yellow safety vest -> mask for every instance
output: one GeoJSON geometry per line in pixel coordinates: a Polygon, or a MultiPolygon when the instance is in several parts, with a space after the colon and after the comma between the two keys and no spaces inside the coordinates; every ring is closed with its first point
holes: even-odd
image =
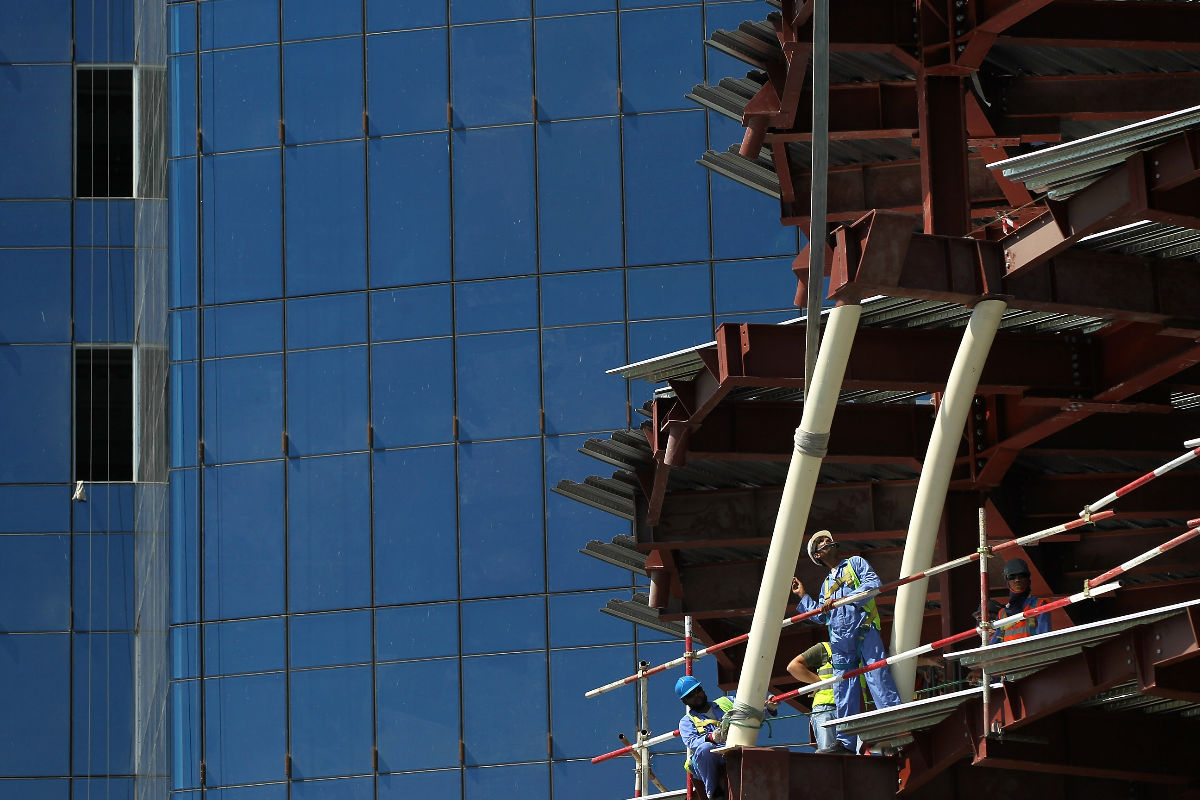
{"type": "MultiPolygon", "coordinates": [[[[827,599],[841,587],[849,583],[852,589],[857,590],[862,586],[860,581],[848,559],[843,563],[842,574],[835,579],[834,574],[828,575],[822,585],[820,605],[824,605],[827,599]]],[[[881,628],[880,617],[874,597],[862,606],[867,615],[868,623],[877,629],[881,628]]]]}
{"type": "MultiPolygon", "coordinates": [[[[703,734],[710,728],[719,728],[721,724],[720,719],[714,719],[693,715],[689,708],[687,715],[692,721],[698,732],[703,734]]],[[[710,702],[722,712],[722,716],[731,712],[735,704],[729,697],[721,696],[710,702]]],[[[687,755],[684,766],[685,770],[690,774],[691,748],[687,748],[687,755]]]]}
{"type": "MultiPolygon", "coordinates": [[[[832,662],[832,651],[829,642],[822,642],[828,657],[816,672],[819,679],[824,680],[834,677],[835,672],[832,662]]],[[[834,705],[835,701],[833,687],[829,686],[816,692],[812,698],[812,706],[814,707],[821,705],[834,705]]]]}

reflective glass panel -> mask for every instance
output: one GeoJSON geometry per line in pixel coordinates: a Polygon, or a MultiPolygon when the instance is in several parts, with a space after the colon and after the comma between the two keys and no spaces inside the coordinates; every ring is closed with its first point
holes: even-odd
{"type": "Polygon", "coordinates": [[[283,428],[283,358],[279,355],[267,355],[205,362],[203,375],[204,389],[204,446],[206,462],[212,463],[278,457],[281,453],[281,436],[283,428]]]}
{"type": "MultiPolygon", "coordinates": [[[[284,141],[288,144],[304,143],[361,137],[363,133],[363,86],[362,39],[357,37],[285,44],[283,49],[284,75],[284,141]]],[[[333,9],[340,9],[332,15],[351,10],[355,19],[361,19],[361,8],[349,3],[331,4],[320,2],[326,16],[333,9]]],[[[287,5],[298,0],[284,0],[287,5]]]]}
{"type": "Polygon", "coordinates": [[[560,433],[590,430],[609,430],[626,425],[626,382],[618,375],[605,375],[605,370],[625,361],[625,327],[620,324],[564,328],[542,331],[542,366],[545,412],[545,432],[560,433]]]}
{"type": "Polygon", "coordinates": [[[367,400],[367,351],[364,346],[288,353],[287,359],[288,455],[312,455],[365,449],[367,444],[368,405],[367,400]]]}
{"type": "Polygon", "coordinates": [[[372,292],[370,296],[370,324],[372,341],[381,341],[419,338],[450,335],[453,331],[451,288],[450,283],[396,290],[372,292]]]}
{"type": "Polygon", "coordinates": [[[449,100],[447,35],[444,27],[367,36],[367,82],[369,117],[369,134],[373,136],[444,129],[448,128],[446,107],[449,100]]]}
{"type": "Polygon", "coordinates": [[[457,338],[457,411],[459,419],[459,440],[464,441],[538,434],[540,428],[539,353],[537,331],[529,331],[463,337],[457,338]]]}
{"type": "MultiPolygon", "coordinates": [[[[201,125],[204,152],[218,152],[271,146],[279,144],[279,123],[280,117],[279,83],[280,73],[278,44],[240,49],[202,53],[200,58],[201,70],[201,125]]],[[[228,211],[228,205],[221,205],[222,211],[228,211]]]]}
{"type": "Polygon", "coordinates": [[[455,286],[455,321],[458,333],[474,333],[523,328],[536,328],[538,323],[537,282],[535,278],[530,278],[461,282],[455,286]]]}
{"type": "Polygon", "coordinates": [[[205,50],[271,43],[279,41],[279,0],[209,0],[197,4],[200,16],[200,47],[205,50]]]}
{"type": "Polygon", "coordinates": [[[459,723],[460,692],[458,664],[456,659],[383,664],[377,667],[377,722],[380,771],[427,769],[458,766],[460,730],[459,723]],[[423,732],[419,738],[411,734],[418,729],[423,732]]]}
{"type": "Polygon", "coordinates": [[[287,300],[287,334],[288,348],[292,350],[363,343],[366,338],[366,293],[352,293],[287,300]]]}
{"type": "MultiPolygon", "coordinates": [[[[541,760],[547,757],[547,713],[546,652],[536,652],[467,658],[462,661],[462,686],[504,686],[505,703],[522,710],[522,726],[505,726],[504,735],[497,735],[496,710],[487,703],[468,703],[463,707],[466,762],[467,766],[541,760]]],[[[525,784],[526,796],[537,795],[534,784],[525,784]]]]}
{"type": "Polygon", "coordinates": [[[286,250],[286,290],[289,296],[359,289],[366,287],[365,243],[366,239],[365,191],[363,143],[358,141],[285,149],[285,188],[287,215],[286,250]]]}
{"type": "Polygon", "coordinates": [[[619,122],[615,119],[599,119],[538,125],[539,245],[542,272],[561,271],[597,267],[620,266],[622,259],[622,233],[620,176],[615,169],[597,168],[598,163],[619,164],[619,122]]]}
{"type": "Polygon", "coordinates": [[[207,786],[212,786],[280,780],[284,778],[285,755],[287,751],[285,675],[281,673],[211,679],[205,683],[205,762],[207,770],[207,786]]]}
{"type": "Polygon", "coordinates": [[[627,271],[628,306],[630,319],[645,319],[710,314],[712,309],[711,275],[708,263],[632,270],[627,271]]]}
{"type": "Polygon", "coordinates": [[[108,634],[75,634],[73,655],[72,738],[73,766],[75,774],[130,774],[133,770],[133,688],[134,644],[133,635],[128,633],[108,634]]]}
{"type": "Polygon", "coordinates": [[[292,779],[367,773],[372,770],[373,714],[370,703],[363,701],[372,694],[372,671],[370,667],[342,667],[344,668],[295,671],[290,674],[290,709],[292,769],[292,779]]]}
{"type": "Polygon", "coordinates": [[[703,57],[704,28],[702,10],[699,5],[685,7],[625,12],[621,13],[621,57],[623,110],[625,114],[687,108],[692,107],[684,95],[691,87],[704,82],[703,57]],[[663,37],[663,31],[671,31],[670,37],[663,37]]]}
{"type": "Polygon", "coordinates": [[[378,287],[450,280],[450,181],[448,137],[443,133],[417,136],[394,137],[369,141],[370,177],[370,235],[371,286],[378,287]]]}
{"type": "Polygon", "coordinates": [[[73,137],[71,109],[72,105],[72,67],[59,65],[6,65],[2,67],[4,79],[0,81],[0,108],[20,110],[20,125],[0,125],[0,149],[5,155],[0,161],[0,197],[32,198],[51,197],[69,198],[72,193],[72,161],[70,157],[73,137]]]}
{"type": "MultiPolygon", "coordinates": [[[[6,290],[0,294],[0,319],[4,320],[4,338],[9,343],[64,342],[71,340],[71,255],[68,250],[5,250],[0,268],[0,277],[6,290]]],[[[88,308],[79,309],[82,316],[87,316],[88,308]]],[[[0,210],[6,204],[0,203],[0,210]]]]}
{"type": "Polygon", "coordinates": [[[4,729],[15,734],[5,747],[0,747],[0,773],[8,776],[69,775],[71,722],[70,705],[71,691],[69,679],[71,670],[70,643],[67,634],[35,634],[18,636],[3,633],[0,649],[0,702],[4,710],[4,729]]]}
{"type": "Polygon", "coordinates": [[[454,276],[459,279],[531,274],[536,271],[536,228],[533,132],[532,125],[454,132],[454,276]]]}
{"type": "Polygon", "coordinates": [[[542,324],[546,327],[565,325],[623,321],[625,310],[623,273],[618,270],[607,270],[558,275],[545,275],[541,277],[542,324]]]}
{"type": "Polygon", "coordinates": [[[289,664],[292,669],[352,664],[369,663],[372,657],[371,627],[372,623],[370,610],[346,612],[296,615],[290,618],[289,643],[289,664]]]}
{"type": "MultiPolygon", "coordinates": [[[[528,121],[532,119],[532,48],[531,23],[524,21],[455,27],[451,30],[452,98],[455,127],[471,127],[528,121]]],[[[473,1],[473,7],[496,6],[500,3],[481,4],[473,1]]]]}
{"type": "Polygon", "coordinates": [[[281,351],[283,347],[283,304],[277,301],[272,302],[240,304],[211,307],[203,310],[204,332],[203,344],[206,358],[281,351]]]}
{"type": "Polygon", "coordinates": [[[462,645],[464,654],[492,653],[544,648],[546,644],[546,601],[544,597],[536,596],[462,603],[462,645]]]}
{"type": "Polygon", "coordinates": [[[245,620],[205,624],[203,630],[205,669],[208,676],[272,671],[284,669],[287,662],[285,621],[281,616],[267,619],[245,620]]]}
{"type": "Polygon", "coordinates": [[[376,660],[387,661],[429,658],[456,655],[458,651],[458,605],[446,603],[375,609],[376,660]]]}
{"type": "Polygon", "coordinates": [[[6,458],[0,460],[0,483],[66,483],[70,480],[71,428],[62,422],[71,418],[71,348],[67,346],[32,345],[19,347],[0,345],[0,407],[6,410],[0,417],[0,440],[5,443],[6,458]]]}
{"type": "Polygon", "coordinates": [[[203,298],[205,303],[222,303],[279,297],[282,289],[282,252],[281,179],[279,155],[275,149],[203,158],[203,298]]]}
{"type": "MultiPolygon", "coordinates": [[[[599,685],[632,673],[636,670],[631,646],[552,651],[550,657],[554,758],[588,758],[605,749],[600,743],[611,741],[612,732],[629,728],[636,718],[636,692],[632,689],[610,692],[594,698],[585,698],[585,692],[599,685]]],[[[590,623],[592,617],[583,617],[590,623]]]]}
{"type": "Polygon", "coordinates": [[[372,349],[372,420],[375,447],[380,448],[448,442],[453,438],[453,419],[450,410],[453,405],[453,342],[449,339],[435,339],[375,345],[372,349]]]}
{"type": "Polygon", "coordinates": [[[615,13],[538,20],[536,24],[537,95],[539,119],[561,119],[616,114],[618,110],[617,40],[615,13]]]}

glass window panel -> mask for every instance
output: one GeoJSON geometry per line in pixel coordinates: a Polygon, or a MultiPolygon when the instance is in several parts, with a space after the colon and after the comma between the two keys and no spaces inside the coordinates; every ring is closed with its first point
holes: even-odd
{"type": "MultiPolygon", "coordinates": [[[[455,127],[471,127],[529,121],[532,117],[532,31],[530,22],[522,21],[451,28],[452,98],[455,127]]],[[[472,8],[494,8],[501,3],[482,4],[472,1],[472,8]]],[[[524,0],[527,8],[524,16],[528,16],[528,1],[524,0]]]]}
{"type": "MultiPolygon", "coordinates": [[[[199,765],[203,758],[200,742],[200,720],[199,681],[177,681],[170,684],[170,707],[172,735],[170,755],[172,765],[171,776],[171,789],[199,787],[199,765]]],[[[184,794],[174,794],[171,796],[199,800],[200,792],[189,792],[184,794]]]]}
{"type": "Polygon", "coordinates": [[[445,446],[373,453],[375,602],[379,605],[453,599],[457,596],[458,553],[457,548],[455,447],[445,446]],[[413,552],[421,552],[420,560],[412,558],[413,552]]]}
{"type": "Polygon", "coordinates": [[[168,206],[171,211],[168,221],[169,231],[169,304],[171,308],[197,305],[197,261],[198,223],[196,162],[193,158],[168,162],[169,190],[168,206]]]}
{"type": "MultiPolygon", "coordinates": [[[[67,288],[71,285],[71,258],[68,250],[5,250],[0,265],[0,279],[5,289],[0,295],[0,319],[4,319],[4,339],[9,343],[66,342],[71,340],[71,295],[67,288]]],[[[88,313],[86,307],[79,312],[88,313]]]]}
{"type": "Polygon", "coordinates": [[[378,800],[408,800],[414,797],[436,797],[440,800],[462,800],[461,772],[457,768],[443,771],[382,775],[377,775],[378,800]]]}
{"type": "MultiPolygon", "coordinates": [[[[279,89],[280,74],[278,45],[201,53],[201,95],[203,151],[216,152],[278,145],[280,112],[279,89]]],[[[227,205],[221,207],[225,213],[231,213],[227,205]]],[[[252,195],[256,201],[263,199],[252,195]]]]}
{"type": "Polygon", "coordinates": [[[369,32],[445,25],[447,20],[445,0],[366,0],[367,28],[369,32]]]}
{"type": "Polygon", "coordinates": [[[279,0],[210,0],[198,3],[200,18],[200,48],[204,50],[273,43],[279,41],[279,0]]]}
{"type": "Polygon", "coordinates": [[[287,300],[287,324],[288,348],[292,350],[363,343],[366,338],[366,293],[343,294],[287,300]]]}
{"type": "Polygon", "coordinates": [[[796,277],[791,268],[791,258],[784,258],[714,264],[714,273],[717,313],[746,312],[793,308],[797,284],[796,277]]]}
{"type": "Polygon", "coordinates": [[[372,349],[372,420],[375,447],[380,448],[448,442],[453,439],[453,345],[451,339],[438,339],[375,345],[372,349]]]}
{"type": "Polygon", "coordinates": [[[459,489],[461,566],[461,593],[464,598],[544,592],[544,557],[541,486],[537,477],[541,472],[541,445],[538,439],[460,445],[459,471],[460,479],[459,489]]]}
{"type": "Polygon", "coordinates": [[[454,189],[454,275],[458,279],[530,274],[536,272],[536,229],[535,220],[533,126],[520,126],[455,132],[454,189]]]}
{"type": "Polygon", "coordinates": [[[3,14],[3,22],[0,26],[0,52],[4,52],[4,60],[9,63],[50,62],[63,62],[72,60],[71,0],[44,0],[44,2],[6,4],[3,14]]]}
{"type": "Polygon", "coordinates": [[[71,245],[71,203],[61,201],[49,201],[31,202],[0,200],[0,247],[54,247],[71,245]]]}
{"type": "Polygon", "coordinates": [[[615,118],[542,124],[538,130],[539,237],[541,270],[546,272],[621,265],[622,259],[622,214],[619,174],[615,167],[620,161],[619,122],[615,118]],[[597,168],[598,163],[611,166],[597,168]]]}
{"type": "MultiPolygon", "coordinates": [[[[592,764],[588,761],[554,762],[552,766],[553,782],[556,794],[571,797],[595,796],[600,797],[622,797],[630,793],[631,778],[629,765],[620,763],[623,759],[614,759],[598,764],[592,764]]],[[[683,778],[675,777],[683,774],[681,766],[675,771],[667,771],[656,762],[656,774],[666,778],[666,785],[673,787],[682,784],[683,778]]],[[[622,724],[627,728],[632,716],[628,716],[622,724]]]]}
{"type": "Polygon", "coordinates": [[[167,21],[168,53],[173,55],[178,53],[197,50],[197,29],[196,8],[190,4],[186,6],[170,6],[167,10],[168,17],[167,21]]]}
{"type": "Polygon", "coordinates": [[[233,618],[283,613],[284,609],[284,484],[283,461],[207,468],[204,475],[204,615],[206,619],[233,618]]]}
{"type": "Polygon", "coordinates": [[[704,316],[695,318],[644,322],[630,322],[629,327],[629,359],[631,363],[696,345],[702,343],[712,341],[714,328],[711,316],[704,316]]]}
{"type": "Polygon", "coordinates": [[[199,312],[194,308],[170,312],[169,317],[171,329],[169,337],[171,361],[185,361],[197,359],[199,355],[198,351],[199,343],[199,312]]]}
{"type": "Polygon", "coordinates": [[[204,795],[208,800],[287,800],[289,784],[284,783],[255,786],[234,787],[221,789],[206,788],[204,795]]]}
{"type": "Polygon", "coordinates": [[[458,283],[455,288],[455,321],[458,333],[474,333],[523,328],[536,328],[538,323],[537,283],[533,277],[527,278],[458,283]]]}
{"type": "Polygon", "coordinates": [[[285,674],[280,673],[210,679],[205,683],[204,702],[206,785],[212,786],[280,780],[284,778],[284,757],[287,751],[286,731],[287,719],[285,674]]]}
{"type": "Polygon", "coordinates": [[[457,338],[457,407],[460,441],[529,435],[536,435],[540,430],[539,352],[537,331],[528,331],[457,338]]]}
{"type": "MultiPolygon", "coordinates": [[[[611,597],[611,593],[586,593],[580,594],[550,596],[550,646],[555,648],[564,647],[576,647],[627,642],[632,640],[634,632],[632,623],[599,612],[611,597]]],[[[626,660],[630,660],[633,656],[627,653],[626,660]]],[[[599,674],[599,669],[593,669],[593,674],[599,674]]]]}
{"type": "Polygon", "coordinates": [[[204,629],[204,649],[205,669],[207,676],[211,676],[283,670],[287,666],[286,649],[286,631],[284,618],[273,618],[205,624],[204,629]]]}
{"type": "Polygon", "coordinates": [[[708,314],[712,312],[711,285],[711,275],[708,264],[685,265],[631,270],[627,271],[628,303],[630,319],[647,319],[708,314]]]}
{"type": "Polygon", "coordinates": [[[113,483],[88,486],[87,498],[88,506],[84,512],[76,511],[73,520],[73,530],[77,532],[106,531],[134,532],[136,511],[134,489],[131,483],[113,483]]]}
{"type": "Polygon", "coordinates": [[[624,286],[623,274],[619,269],[560,275],[546,275],[541,277],[541,303],[542,323],[544,327],[617,321],[625,319],[624,286]]]}
{"type": "Polygon", "coordinates": [[[378,665],[377,670],[377,716],[379,759],[379,771],[432,769],[458,766],[460,732],[459,721],[460,692],[458,664],[454,659],[378,665]],[[415,730],[421,730],[421,736],[412,735],[415,730]]]}
{"type": "Polygon", "coordinates": [[[196,466],[199,446],[198,429],[197,382],[197,365],[193,363],[171,364],[169,371],[169,386],[171,398],[171,420],[170,427],[171,467],[196,466]]]}
{"type": "Polygon", "coordinates": [[[199,678],[200,661],[199,625],[175,625],[170,628],[169,635],[170,640],[171,680],[177,680],[199,678]]]}
{"type": "MultiPolygon", "coordinates": [[[[609,515],[569,501],[555,494],[547,493],[547,518],[551,584],[551,591],[628,585],[628,573],[594,559],[587,559],[587,564],[582,566],[574,556],[592,539],[607,541],[614,536],[628,533],[626,523],[618,522],[609,515]]],[[[546,437],[548,488],[561,478],[568,477],[581,481],[596,471],[595,464],[576,451],[585,437],[546,437]]]]}
{"type": "Polygon", "coordinates": [[[494,653],[546,648],[546,604],[544,596],[527,597],[462,603],[462,646],[464,654],[494,653]]]}
{"type": "Polygon", "coordinates": [[[621,42],[622,96],[623,112],[630,113],[688,108],[690,103],[685,96],[690,87],[704,82],[703,57],[704,30],[701,6],[623,12],[621,18],[621,42]],[[663,30],[671,31],[669,42],[665,42],[662,35],[663,30]]]}
{"type": "MultiPolygon", "coordinates": [[[[74,549],[74,590],[73,594],[74,628],[78,630],[130,630],[133,626],[134,584],[135,578],[133,566],[134,546],[132,534],[94,533],[77,536],[74,549]]],[[[94,524],[103,525],[101,516],[94,524]]]]}
{"type": "Polygon", "coordinates": [[[299,781],[291,783],[291,800],[375,800],[375,781],[373,777],[360,777],[358,778],[343,778],[308,781],[299,781]]]}
{"type": "Polygon", "coordinates": [[[372,695],[372,671],[370,667],[348,667],[342,668],[292,672],[290,678],[290,708],[292,771],[292,779],[366,773],[372,772],[373,716],[371,704],[364,701],[372,695]]]}
{"type": "Polygon", "coordinates": [[[134,0],[75,0],[75,59],[79,62],[109,63],[132,62],[134,58],[134,0]]]}
{"type": "Polygon", "coordinates": [[[103,777],[101,778],[76,778],[71,781],[71,794],[72,800],[91,800],[102,797],[106,800],[134,800],[134,779],[117,777],[103,777]]]}
{"type": "Polygon", "coordinates": [[[549,764],[528,764],[471,769],[464,771],[465,800],[549,800],[549,764]]]}
{"type": "Polygon", "coordinates": [[[472,0],[450,0],[450,18],[452,23],[456,24],[528,17],[530,13],[530,0],[495,0],[486,4],[477,3],[472,0]]]}
{"type": "Polygon", "coordinates": [[[398,340],[450,335],[453,331],[451,288],[450,283],[399,290],[372,292],[370,299],[370,319],[371,337],[373,341],[398,340]]]}
{"type": "MultiPolygon", "coordinates": [[[[636,719],[636,690],[610,692],[594,698],[586,698],[584,693],[596,686],[632,673],[636,669],[631,646],[612,647],[554,651],[550,653],[552,705],[553,758],[589,758],[604,748],[599,743],[609,741],[613,731],[629,729],[636,719]]],[[[662,684],[658,684],[655,700],[664,692],[662,684]]]]}
{"type": "Polygon", "coordinates": [[[275,150],[203,158],[204,203],[203,214],[203,294],[205,304],[222,303],[279,297],[282,289],[282,250],[281,183],[279,155],[275,150]]]}
{"type": "Polygon", "coordinates": [[[450,279],[450,196],[448,135],[440,134],[388,138],[369,141],[370,171],[370,234],[371,286],[376,287],[445,281],[450,279]]]}
{"type": "Polygon", "coordinates": [[[537,98],[539,119],[561,119],[618,113],[618,87],[616,14],[603,14],[540,20],[536,23],[537,69],[537,98]]]}
{"type": "MultiPolygon", "coordinates": [[[[484,686],[503,687],[506,704],[521,711],[522,725],[506,727],[503,735],[497,735],[496,709],[487,703],[466,703],[463,708],[466,765],[495,764],[546,759],[547,714],[546,652],[535,652],[468,658],[462,661],[464,687],[484,686]]],[[[534,783],[525,783],[522,797],[537,796],[534,783]]],[[[471,785],[473,779],[467,778],[468,797],[472,796],[471,785]]],[[[468,775],[483,771],[469,770],[468,775]]],[[[497,797],[492,794],[479,797],[497,797]]]]}
{"type": "MultiPolygon", "coordinates": [[[[372,36],[367,37],[367,83],[370,136],[447,129],[446,107],[449,100],[447,34],[442,27],[372,36]]],[[[407,24],[398,27],[414,27],[407,24]]]]}
{"type": "Polygon", "coordinates": [[[0,800],[69,800],[70,794],[70,780],[63,778],[44,778],[40,779],[12,779],[0,781],[0,800]]]}
{"type": "Polygon", "coordinates": [[[267,352],[278,352],[283,350],[283,304],[277,301],[209,307],[203,311],[204,332],[203,345],[205,358],[242,355],[267,352]]]}
{"type": "Polygon", "coordinates": [[[72,193],[72,160],[73,132],[71,111],[73,104],[71,66],[47,65],[4,65],[5,80],[0,80],[0,108],[20,110],[21,124],[0,126],[0,151],[5,155],[0,161],[0,197],[38,198],[43,197],[70,197],[72,193]]]}
{"type": "Polygon", "coordinates": [[[613,10],[616,6],[616,0],[534,0],[534,12],[536,16],[546,16],[560,14],[566,14],[578,12],[613,10]]]}
{"type": "MultiPolygon", "coordinates": [[[[168,59],[168,82],[170,89],[170,96],[178,99],[173,107],[174,111],[168,117],[168,157],[195,156],[196,136],[196,103],[192,98],[196,96],[197,76],[196,67],[197,59],[194,54],[179,56],[173,56],[168,59]]],[[[171,10],[186,9],[189,15],[194,13],[193,6],[173,6],[171,10]]]]}
{"type": "Polygon", "coordinates": [[[0,608],[5,609],[4,631],[11,632],[66,630],[70,625],[69,554],[69,538],[65,535],[0,535],[0,608]]]}
{"type": "Polygon", "coordinates": [[[0,533],[49,533],[64,532],[70,530],[70,488],[65,486],[40,486],[0,485],[0,508],[5,509],[0,524],[0,533]]]}
{"type": "Polygon", "coordinates": [[[204,406],[204,441],[205,461],[212,463],[278,457],[281,452],[281,435],[283,428],[283,360],[281,355],[265,355],[205,362],[203,366],[204,406]]]}
{"type": "Polygon", "coordinates": [[[441,603],[435,604],[375,609],[376,660],[383,661],[416,659],[458,655],[458,610],[456,604],[441,603]]]}
{"type": "Polygon", "coordinates": [[[286,238],[286,290],[290,296],[318,293],[362,289],[366,287],[365,241],[366,235],[363,142],[344,142],[319,146],[285,149],[285,190],[288,219],[286,238]]]}
{"type": "Polygon", "coordinates": [[[68,755],[70,751],[70,642],[66,634],[12,636],[5,634],[0,652],[0,704],[4,709],[5,747],[0,748],[0,773],[7,776],[64,775],[69,773],[68,755]]]}
{"type": "Polygon", "coordinates": [[[72,440],[70,426],[63,423],[71,418],[71,346],[34,345],[17,347],[0,345],[0,407],[6,410],[0,417],[0,441],[4,442],[6,457],[0,460],[0,483],[65,483],[69,481],[72,440]]]}
{"type": "Polygon", "coordinates": [[[592,430],[609,430],[626,425],[627,382],[619,375],[605,375],[605,370],[625,362],[625,328],[620,324],[564,328],[542,331],[542,369],[544,389],[545,430],[548,434],[592,430]]]}
{"type": "Polygon", "coordinates": [[[371,537],[369,515],[369,466],[367,454],[351,455],[289,461],[288,491],[289,513],[288,563],[289,609],[294,612],[366,606],[371,603],[371,537]]]}
{"type": "Polygon", "coordinates": [[[288,404],[288,450],[290,455],[311,455],[365,449],[367,445],[367,428],[368,420],[366,347],[347,348],[289,353],[287,358],[288,404]]]}
{"type": "Polygon", "coordinates": [[[289,643],[289,666],[293,669],[351,664],[369,663],[372,659],[371,613],[368,609],[360,611],[292,616],[290,620],[289,643]]]}
{"type": "Polygon", "coordinates": [[[343,3],[331,4],[324,0],[283,0],[283,31],[286,39],[300,39],[362,33],[362,9],[359,3],[343,3]]]}
{"type": "MultiPolygon", "coordinates": [[[[355,37],[288,44],[284,46],[284,123],[285,143],[293,144],[359,137],[363,135],[363,90],[362,39],[355,37]]],[[[344,3],[333,6],[323,1],[322,7],[327,15],[332,8],[353,9],[355,18],[360,18],[361,10],[354,4],[344,3]]]]}
{"type": "Polygon", "coordinates": [[[198,470],[171,470],[169,474],[170,507],[171,523],[169,527],[171,564],[170,569],[170,622],[174,624],[197,621],[199,617],[199,564],[198,549],[199,505],[198,470]]]}
{"type": "Polygon", "coordinates": [[[708,257],[708,226],[707,177],[704,170],[695,169],[695,153],[704,152],[704,114],[686,113],[625,117],[623,121],[626,246],[627,263],[631,265],[703,260],[708,257]]]}
{"type": "Polygon", "coordinates": [[[109,199],[95,200],[82,200],[75,200],[74,246],[79,247],[89,246],[98,247],[132,247],[135,243],[135,224],[134,201],[109,199]]]}
{"type": "Polygon", "coordinates": [[[794,255],[798,252],[796,227],[779,225],[779,205],[776,199],[729,180],[712,181],[713,254],[715,258],[743,258],[751,256],[794,255]]]}
{"type": "Polygon", "coordinates": [[[133,635],[128,633],[75,634],[73,656],[72,729],[73,769],[75,774],[130,774],[133,770],[133,635]]]}
{"type": "Polygon", "coordinates": [[[75,260],[74,285],[75,335],[77,340],[84,342],[129,342],[133,340],[134,261],[132,248],[79,248],[74,251],[75,260]]]}

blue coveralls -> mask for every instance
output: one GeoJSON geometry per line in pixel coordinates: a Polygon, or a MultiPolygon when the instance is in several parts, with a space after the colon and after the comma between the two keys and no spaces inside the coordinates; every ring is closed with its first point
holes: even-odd
{"type": "MultiPolygon", "coordinates": [[[[840,677],[846,671],[884,659],[887,653],[879,631],[873,621],[876,617],[873,600],[834,608],[828,615],[818,615],[817,620],[827,623],[835,677],[840,677]]],[[[823,582],[820,602],[814,601],[807,593],[799,598],[799,605],[805,612],[818,608],[829,598],[838,599],[879,587],[881,582],[867,561],[859,556],[851,556],[840,562],[823,582]],[[857,581],[851,578],[852,571],[857,581]]],[[[864,674],[876,708],[880,709],[897,705],[901,702],[889,668],[885,667],[864,674]]],[[[861,709],[861,697],[856,682],[840,680],[833,689],[838,719],[858,714],[861,709]]],[[[837,737],[847,749],[858,752],[858,738],[842,733],[839,728],[837,737]]]]}
{"type": "MultiPolygon", "coordinates": [[[[1051,619],[1049,613],[1044,613],[995,632],[989,644],[994,644],[1049,632],[1051,628],[1051,619]]],[[[997,619],[1020,614],[1026,610],[1040,606],[1048,602],[1040,599],[1030,594],[1026,596],[1023,602],[1013,603],[1016,598],[1010,597],[1009,603],[1001,608],[997,615],[997,619]]]]}
{"type": "Polygon", "coordinates": [[[719,726],[705,725],[703,720],[714,720],[719,723],[724,713],[718,706],[716,700],[712,700],[706,713],[699,713],[688,710],[680,720],[679,727],[681,738],[690,753],[690,765],[692,774],[699,777],[705,788],[705,793],[711,795],[718,785],[724,761],[723,755],[712,752],[714,747],[718,747],[704,738],[719,726]],[[698,729],[692,717],[702,720],[702,729],[698,729]]]}

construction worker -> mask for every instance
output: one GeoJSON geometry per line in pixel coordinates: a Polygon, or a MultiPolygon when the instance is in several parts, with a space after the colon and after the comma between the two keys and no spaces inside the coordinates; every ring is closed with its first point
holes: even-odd
{"type": "MultiPolygon", "coordinates": [[[[814,533],[808,542],[807,551],[812,562],[828,567],[830,572],[823,582],[819,603],[809,596],[798,578],[793,579],[793,592],[798,595],[800,608],[807,612],[820,608],[823,613],[816,618],[828,626],[834,676],[840,678],[844,672],[855,668],[861,663],[868,666],[886,658],[886,651],[880,633],[880,618],[874,599],[850,603],[834,608],[836,600],[879,587],[881,583],[868,562],[860,556],[838,557],[838,543],[827,529],[814,533]]],[[[883,667],[864,674],[877,710],[900,704],[900,698],[888,667],[883,667]]],[[[857,686],[841,679],[834,687],[836,717],[840,719],[857,714],[861,708],[861,697],[857,686]]],[[[816,752],[854,754],[858,752],[857,738],[838,731],[835,743],[816,752]]]]}
{"type": "MultiPolygon", "coordinates": [[[[722,726],[722,718],[734,709],[733,699],[721,696],[710,702],[700,682],[692,676],[685,675],[677,680],[674,691],[687,709],[679,724],[680,735],[687,749],[686,770],[702,780],[708,800],[722,800],[726,795],[722,777],[725,763],[722,755],[712,751],[725,742],[728,727],[722,726]]],[[[777,712],[777,703],[767,703],[766,711],[773,715],[777,712]]]]}
{"type": "MultiPolygon", "coordinates": [[[[797,680],[807,684],[828,679],[833,677],[832,650],[828,642],[818,642],[793,659],[787,666],[787,672],[797,680]]],[[[832,726],[825,727],[824,723],[833,721],[836,717],[836,707],[833,688],[830,686],[815,692],[811,699],[811,708],[809,720],[818,750],[826,750],[834,746],[836,739],[836,729],[832,726]]]]}
{"type": "MultiPolygon", "coordinates": [[[[1008,561],[1004,568],[1004,575],[1010,594],[1008,603],[999,609],[996,616],[997,620],[1020,614],[1029,609],[1040,607],[1050,602],[1030,595],[1030,570],[1028,564],[1022,559],[1016,558],[1008,561]]],[[[991,640],[992,644],[1011,641],[1051,631],[1050,614],[1041,614],[996,631],[991,640]]]]}

